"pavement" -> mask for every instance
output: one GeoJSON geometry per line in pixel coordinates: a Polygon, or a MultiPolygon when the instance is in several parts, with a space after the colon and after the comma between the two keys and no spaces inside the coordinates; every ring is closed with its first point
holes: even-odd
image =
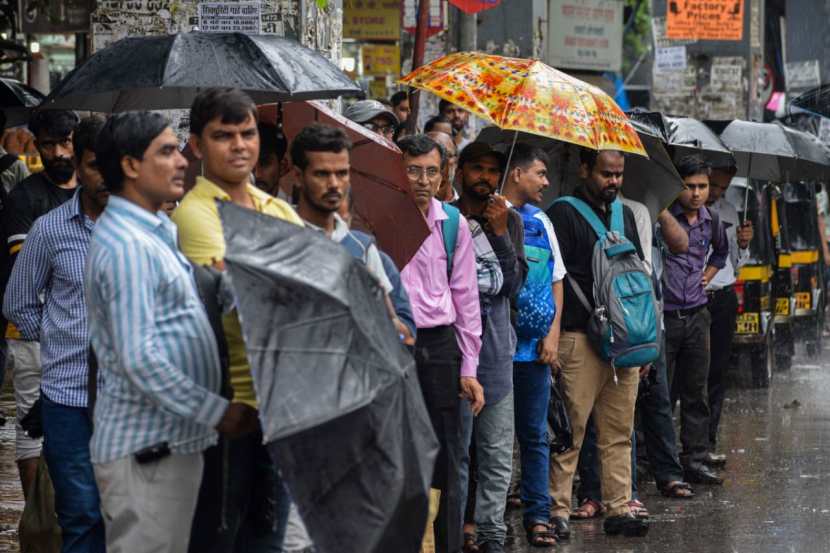
{"type": "MultiPolygon", "coordinates": [[[[670,500],[662,497],[651,482],[640,482],[641,497],[652,515],[651,531],[646,538],[609,538],[602,533],[601,520],[572,523],[572,540],[551,550],[564,553],[827,553],[830,549],[830,449],[830,350],[824,350],[821,363],[797,356],[790,373],[776,373],[772,386],[766,390],[729,390],[721,426],[720,449],[729,455],[729,462],[723,473],[727,483],[722,487],[696,486],[697,496],[691,500],[670,500]]],[[[0,430],[0,553],[18,552],[16,529],[23,502],[13,458],[13,403],[8,381],[0,394],[0,409],[9,419],[0,430]]],[[[510,532],[507,548],[510,553],[540,552],[545,550],[528,547],[521,526],[521,513],[515,510],[508,512],[510,532]]]]}

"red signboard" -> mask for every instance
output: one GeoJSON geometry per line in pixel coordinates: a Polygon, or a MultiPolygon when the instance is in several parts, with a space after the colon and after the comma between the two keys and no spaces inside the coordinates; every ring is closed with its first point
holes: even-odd
{"type": "Polygon", "coordinates": [[[498,6],[501,2],[501,0],[449,0],[450,3],[462,11],[468,14],[474,14],[498,6]]]}

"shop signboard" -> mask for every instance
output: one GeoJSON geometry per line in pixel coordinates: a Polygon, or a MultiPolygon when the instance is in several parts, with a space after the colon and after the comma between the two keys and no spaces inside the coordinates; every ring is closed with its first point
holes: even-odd
{"type": "Polygon", "coordinates": [[[400,39],[400,29],[401,9],[399,0],[343,0],[343,37],[348,39],[363,40],[392,40],[396,41],[400,39]]]}
{"type": "Polygon", "coordinates": [[[620,71],[622,64],[623,1],[615,0],[549,0],[549,51],[548,64],[559,68],[604,71],[620,71]]]}
{"type": "Polygon", "coordinates": [[[89,0],[19,0],[21,19],[21,29],[24,34],[61,34],[66,33],[89,32],[90,28],[90,16],[93,2],[89,0]]]}
{"type": "Polygon", "coordinates": [[[739,41],[743,40],[744,12],[744,6],[745,0],[668,0],[666,16],[666,35],[668,39],[683,40],[706,40],[739,41]]]}

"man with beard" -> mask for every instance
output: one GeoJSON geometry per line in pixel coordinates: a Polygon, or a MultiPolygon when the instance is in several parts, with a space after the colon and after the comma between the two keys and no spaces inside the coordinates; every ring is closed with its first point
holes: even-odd
{"type": "MultiPolygon", "coordinates": [[[[236,88],[212,88],[202,92],[195,98],[190,111],[190,144],[195,155],[203,162],[205,176],[198,177],[195,187],[186,194],[171,218],[178,227],[179,244],[182,251],[193,264],[224,270],[225,242],[216,200],[230,202],[302,226],[302,221],[287,203],[271,196],[251,184],[250,176],[259,158],[260,140],[257,124],[258,112],[250,97],[236,88]]],[[[219,444],[204,452],[205,470],[191,532],[190,551],[197,553],[247,551],[255,553],[281,548],[289,504],[278,472],[262,442],[262,432],[257,424],[246,434],[232,438],[222,438],[219,444]]],[[[223,316],[222,327],[228,350],[230,379],[234,402],[245,403],[252,412],[258,407],[240,323],[235,309],[223,316]]]]}
{"type": "Polygon", "coordinates": [[[474,505],[465,518],[465,542],[473,542],[466,537],[475,529],[479,551],[486,553],[503,553],[507,529],[504,520],[504,512],[511,475],[514,429],[513,358],[516,348],[516,335],[511,322],[511,301],[522,286],[527,270],[523,252],[524,234],[521,216],[507,205],[506,199],[496,193],[504,167],[505,157],[486,144],[473,142],[461,152],[457,174],[461,184],[461,196],[456,205],[470,223],[476,255],[483,334],[477,374],[485,396],[485,406],[474,420],[469,406],[462,405],[462,432],[464,436],[461,471],[462,491],[471,472],[476,486],[467,488],[467,503],[474,505]],[[495,256],[495,268],[482,252],[495,256]],[[498,280],[499,287],[489,286],[491,280],[498,280]],[[487,278],[497,272],[501,279],[487,278]],[[470,466],[471,455],[477,461],[470,466]]]}
{"type": "MultiPolygon", "coordinates": [[[[303,129],[292,141],[291,156],[299,188],[298,214],[312,228],[319,230],[335,241],[341,244],[353,255],[361,260],[369,271],[377,280],[387,295],[393,291],[393,287],[386,273],[378,248],[368,235],[352,231],[338,212],[348,193],[350,185],[350,155],[351,143],[343,130],[315,123],[303,129]]],[[[411,331],[397,316],[389,299],[387,303],[393,323],[407,345],[414,345],[414,337],[411,331]]]]}
{"type": "MultiPolygon", "coordinates": [[[[558,201],[548,212],[562,247],[562,255],[568,274],[565,285],[561,335],[557,352],[560,374],[564,384],[567,408],[573,431],[573,449],[553,456],[551,462],[550,484],[553,498],[552,520],[557,529],[566,529],[570,514],[573,479],[589,416],[592,412],[598,436],[597,446],[600,454],[602,496],[608,515],[604,523],[605,532],[612,535],[641,536],[648,532],[648,521],[634,517],[628,504],[631,499],[631,440],[636,399],[640,376],[636,369],[612,369],[611,365],[600,357],[588,339],[587,330],[590,314],[572,287],[579,286],[584,296],[592,303],[595,276],[592,271],[592,255],[598,237],[589,222],[570,204],[558,201]]],[[[617,151],[597,151],[582,149],[580,157],[579,175],[582,182],[573,195],[586,203],[606,226],[610,227],[611,204],[616,201],[622,184],[625,162],[624,154],[617,151]]],[[[634,245],[641,260],[643,256],[633,212],[628,207],[622,206],[625,237],[634,245]]]]}
{"type": "Polygon", "coordinates": [[[104,553],[104,528],[89,450],[92,423],[88,409],[89,338],[83,284],[86,255],[95,222],[105,208],[109,195],[97,167],[94,143],[105,121],[97,116],[81,121],[73,137],[79,187],[71,199],[35,221],[28,235],[11,276],[4,302],[4,313],[16,326],[24,340],[40,341],[42,349],[41,407],[44,437],[43,451],[55,492],[55,508],[62,531],[62,552],[104,553]]]}
{"type": "Polygon", "coordinates": [[[439,103],[439,115],[450,121],[452,126],[453,138],[458,149],[461,150],[473,140],[467,136],[467,129],[470,113],[462,108],[442,98],[439,103]]]}
{"type": "MultiPolygon", "coordinates": [[[[34,113],[29,123],[29,128],[35,137],[37,149],[44,167],[43,171],[32,175],[20,182],[10,194],[3,212],[3,222],[9,256],[10,271],[35,220],[73,197],[76,186],[75,167],[73,163],[73,134],[79,121],[78,116],[72,111],[45,110],[34,113]]],[[[41,440],[28,437],[19,423],[38,398],[40,385],[40,350],[38,340],[25,340],[13,324],[9,323],[5,329],[8,349],[8,367],[12,372],[17,416],[16,435],[16,458],[24,493],[28,494],[36,472],[38,459],[41,453],[41,440]]]]}

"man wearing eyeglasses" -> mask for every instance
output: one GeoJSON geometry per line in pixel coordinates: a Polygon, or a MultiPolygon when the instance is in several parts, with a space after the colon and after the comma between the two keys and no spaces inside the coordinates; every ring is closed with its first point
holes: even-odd
{"type": "Polygon", "coordinates": [[[399,123],[397,116],[387,106],[376,100],[362,100],[349,105],[344,111],[343,115],[349,119],[365,127],[391,141],[393,138],[395,130],[399,123]]]}
{"type": "Polygon", "coordinates": [[[462,508],[460,465],[463,448],[460,398],[465,398],[476,416],[484,406],[483,390],[477,379],[482,328],[474,247],[468,222],[456,209],[434,199],[442,180],[442,169],[447,162],[446,153],[443,147],[424,134],[403,138],[399,143],[409,184],[416,203],[426,220],[430,233],[414,256],[401,272],[401,277],[409,296],[418,332],[415,347],[415,359],[420,383],[429,415],[440,444],[432,485],[441,491],[441,504],[435,525],[437,550],[452,553],[460,551],[462,535],[460,515],[462,508]]]}

